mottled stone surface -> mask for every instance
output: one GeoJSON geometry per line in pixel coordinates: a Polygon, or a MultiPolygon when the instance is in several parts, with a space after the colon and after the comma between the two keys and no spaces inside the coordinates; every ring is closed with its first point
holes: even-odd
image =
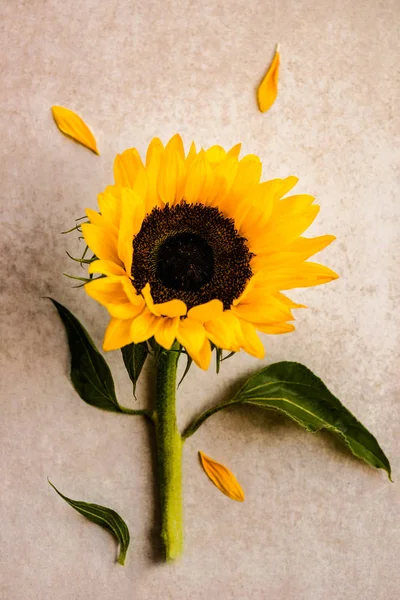
{"type": "MultiPolygon", "coordinates": [[[[393,600],[399,596],[399,490],[397,479],[399,464],[399,196],[399,116],[398,37],[399,3],[395,0],[211,1],[15,0],[2,3],[0,116],[2,213],[1,254],[1,461],[0,596],[2,600],[145,600],[154,598],[180,600],[393,600]],[[310,366],[377,437],[393,463],[395,484],[349,455],[328,434],[308,434],[283,417],[254,410],[234,410],[213,416],[186,444],[184,459],[185,554],[178,564],[161,565],[157,548],[158,509],[155,505],[150,431],[140,418],[107,414],[83,404],[69,384],[66,342],[58,317],[45,296],[52,295],[76,312],[100,344],[107,314],[61,275],[63,271],[79,273],[64,252],[78,252],[76,237],[59,235],[88,207],[96,207],[96,194],[111,181],[113,156],[130,145],[144,151],[151,137],[158,134],[164,141],[176,131],[201,145],[243,143],[244,151],[261,155],[265,178],[295,174],[300,177],[299,190],[314,193],[322,204],[320,216],[312,228],[312,234],[333,233],[339,240],[320,255],[323,261],[341,274],[341,279],[325,287],[291,293],[310,308],[299,312],[295,334],[264,338],[268,354],[263,364],[283,359],[298,360],[310,366]],[[110,536],[72,511],[47,485],[47,475],[66,495],[111,506],[124,516],[132,532],[132,545],[125,569],[114,563],[115,545],[110,536]],[[59,103],[77,111],[94,130],[102,156],[98,157],[61,135],[52,121],[50,106],[59,103]],[[247,492],[244,504],[231,502],[210,484],[198,464],[198,449],[230,466],[247,492]],[[268,114],[258,112],[254,92],[279,40],[283,49],[279,99],[268,114]]],[[[179,390],[179,418],[182,426],[204,407],[226,396],[242,377],[261,366],[254,358],[239,355],[226,362],[219,377],[193,369],[179,390]]],[[[117,352],[109,356],[120,398],[128,405],[131,388],[117,352]]],[[[142,402],[148,401],[145,380],[137,393],[142,402]]]]}

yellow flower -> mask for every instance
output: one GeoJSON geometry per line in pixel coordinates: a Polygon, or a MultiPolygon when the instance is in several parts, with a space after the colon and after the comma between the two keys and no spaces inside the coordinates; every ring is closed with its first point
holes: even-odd
{"type": "Polygon", "coordinates": [[[116,157],[114,165],[115,183],[98,196],[100,213],[87,209],[89,223],[81,225],[84,237],[97,259],[89,265],[89,272],[103,275],[85,286],[87,293],[108,309],[111,319],[104,338],[104,350],[118,349],[132,342],[140,343],[153,337],[163,348],[170,349],[176,338],[200,368],[207,369],[211,358],[211,344],[229,351],[243,350],[261,359],[265,351],[256,331],[276,334],[292,331],[292,309],[300,307],[283,294],[281,290],[318,285],[336,279],[337,275],[326,267],[306,260],[336,239],[329,235],[309,239],[301,236],[315,218],[319,209],[309,195],[296,195],[281,199],[297,184],[297,178],[291,177],[260,183],[261,163],[256,155],[248,155],[239,160],[240,145],[227,152],[219,145],[197,152],[193,143],[186,155],[180,135],[175,135],[165,147],[157,137],[151,141],[143,164],[137,149],[129,149],[116,157]]]}

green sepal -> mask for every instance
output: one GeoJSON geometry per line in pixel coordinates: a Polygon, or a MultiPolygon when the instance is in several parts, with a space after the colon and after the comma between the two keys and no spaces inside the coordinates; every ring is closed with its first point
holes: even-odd
{"type": "Polygon", "coordinates": [[[81,398],[87,403],[107,411],[122,412],[116,397],[114,383],[110,370],[105,360],[96,348],[88,333],[78,320],[69,310],[53,299],[49,298],[53,303],[57,310],[64,326],[67,334],[71,360],[71,368],[70,375],[73,386],[81,398]]]}
{"type": "Polygon", "coordinates": [[[216,347],[215,349],[216,353],[216,373],[219,374],[222,360],[223,352],[220,348],[216,347]]]}
{"type": "Polygon", "coordinates": [[[120,548],[117,560],[119,564],[124,565],[126,556],[130,541],[130,536],[128,528],[126,524],[119,514],[113,510],[103,506],[91,503],[73,500],[64,495],[48,480],[49,483],[61,498],[62,498],[74,509],[90,521],[98,525],[111,532],[119,543],[120,548]]]}
{"type": "MultiPolygon", "coordinates": [[[[181,384],[185,378],[189,371],[193,362],[193,360],[189,354],[187,354],[187,361],[185,369],[183,374],[179,382],[177,387],[179,388],[181,384]]],[[[180,351],[179,355],[179,357],[181,353],[180,351]]]]}
{"type": "Polygon", "coordinates": [[[137,382],[140,375],[148,354],[147,342],[141,342],[143,343],[135,344],[131,343],[121,349],[124,364],[133,385],[133,395],[135,396],[137,382]]]}
{"type": "Polygon", "coordinates": [[[372,466],[384,469],[391,479],[391,472],[390,463],[380,447],[376,439],[327,388],[324,383],[305,366],[294,362],[280,362],[268,366],[249,378],[232,400],[213,407],[198,417],[183,434],[184,438],[189,437],[208,417],[224,408],[236,405],[255,405],[265,409],[270,409],[281,412],[288,416],[309,431],[315,432],[324,428],[335,434],[350,450],[357,457],[363,460],[372,466]]]}

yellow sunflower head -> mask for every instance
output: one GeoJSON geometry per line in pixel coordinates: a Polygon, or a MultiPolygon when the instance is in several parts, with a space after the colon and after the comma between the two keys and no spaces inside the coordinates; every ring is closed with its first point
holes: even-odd
{"type": "Polygon", "coordinates": [[[265,350],[256,332],[278,334],[292,331],[292,309],[300,307],[283,294],[281,290],[318,285],[336,279],[337,275],[326,267],[306,260],[332,242],[335,236],[326,235],[310,239],[301,236],[315,218],[319,209],[310,195],[295,195],[283,198],[297,183],[297,177],[261,182],[261,163],[256,155],[248,155],[239,160],[240,145],[226,152],[220,145],[197,152],[193,143],[186,155],[180,135],[176,135],[164,146],[158,138],[151,140],[144,163],[136,149],[129,149],[116,157],[114,167],[115,183],[98,196],[100,213],[87,209],[88,223],[81,225],[85,241],[96,257],[89,267],[89,273],[102,275],[85,286],[87,293],[108,309],[111,319],[105,334],[104,350],[112,350],[154,338],[159,345],[169,350],[176,339],[202,369],[208,368],[213,346],[230,351],[242,350],[262,359],[265,350]]]}

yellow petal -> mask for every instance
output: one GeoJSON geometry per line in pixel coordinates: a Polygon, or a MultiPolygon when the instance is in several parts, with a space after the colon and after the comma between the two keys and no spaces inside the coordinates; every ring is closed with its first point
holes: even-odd
{"type": "Polygon", "coordinates": [[[189,169],[194,159],[196,158],[197,154],[196,147],[194,142],[192,142],[188,153],[185,162],[187,170],[188,169],[189,169]]]}
{"type": "Polygon", "coordinates": [[[214,176],[214,180],[209,194],[209,198],[207,201],[207,205],[216,206],[220,208],[222,202],[229,193],[234,182],[238,171],[238,161],[236,157],[228,155],[215,167],[213,172],[214,176]]]}
{"type": "Polygon", "coordinates": [[[139,304],[135,305],[130,302],[123,302],[125,303],[111,304],[107,304],[107,309],[110,315],[113,317],[124,320],[131,320],[139,315],[142,311],[144,307],[144,302],[142,306],[138,305],[139,304]]]}
{"type": "Polygon", "coordinates": [[[133,320],[131,328],[131,334],[133,343],[139,343],[147,340],[151,338],[155,333],[161,321],[161,318],[155,316],[149,311],[144,311],[137,317],[133,320]]]}
{"type": "Polygon", "coordinates": [[[133,187],[136,178],[138,173],[139,172],[144,169],[142,161],[136,148],[126,149],[122,154],[117,155],[114,161],[114,175],[115,183],[123,187],[133,187]]]}
{"type": "Polygon", "coordinates": [[[279,271],[283,268],[294,267],[309,258],[323,249],[335,240],[335,236],[329,235],[325,235],[314,238],[299,238],[280,252],[274,252],[266,254],[260,254],[251,259],[251,267],[254,273],[262,269],[266,273],[270,273],[273,271],[279,271]]]}
{"type": "Polygon", "coordinates": [[[243,196],[248,190],[250,186],[259,183],[262,171],[262,165],[260,159],[255,155],[247,155],[242,158],[238,164],[237,176],[229,193],[229,199],[233,202],[234,206],[243,196]]]}
{"type": "Polygon", "coordinates": [[[53,117],[57,125],[61,132],[93,151],[94,153],[99,154],[97,147],[96,141],[92,133],[82,119],[74,112],[62,106],[52,106],[52,111],[53,117]]]}
{"type": "Polygon", "coordinates": [[[276,202],[270,219],[277,222],[282,222],[296,214],[301,214],[313,203],[315,199],[312,195],[302,194],[288,197],[276,202]]]}
{"type": "Polygon", "coordinates": [[[208,368],[211,358],[211,347],[209,341],[206,337],[204,328],[200,323],[189,318],[180,321],[178,330],[176,335],[177,339],[185,348],[188,353],[197,365],[201,368],[205,370],[208,368]]]}
{"type": "Polygon", "coordinates": [[[204,304],[200,305],[194,307],[188,311],[188,317],[202,323],[206,322],[218,317],[222,313],[223,309],[223,305],[220,300],[214,299],[204,304]]]}
{"type": "Polygon", "coordinates": [[[156,304],[154,302],[151,293],[150,285],[151,284],[147,283],[141,292],[145,300],[147,306],[150,311],[156,316],[166,316],[172,318],[186,315],[187,310],[186,305],[183,301],[176,299],[162,303],[156,304]]]}
{"type": "Polygon", "coordinates": [[[221,162],[226,156],[226,152],[222,147],[218,145],[214,145],[206,150],[206,155],[207,159],[211,165],[215,165],[221,162]]]}
{"type": "Polygon", "coordinates": [[[189,169],[186,180],[184,194],[185,200],[189,203],[203,202],[208,196],[213,180],[213,173],[204,151],[201,151],[193,161],[189,169]]]}
{"type": "Polygon", "coordinates": [[[96,260],[90,264],[88,268],[88,273],[91,274],[97,273],[110,276],[122,276],[126,278],[127,274],[124,269],[110,260],[96,260]]]}
{"type": "Polygon", "coordinates": [[[300,237],[287,248],[287,251],[297,253],[301,255],[303,259],[306,259],[317,253],[326,247],[334,241],[335,241],[336,237],[332,235],[324,235],[313,238],[306,238],[300,237]]]}
{"type": "Polygon", "coordinates": [[[264,357],[265,351],[263,345],[256,332],[256,330],[253,324],[241,320],[240,323],[242,331],[243,336],[243,340],[241,346],[245,352],[255,357],[260,359],[264,357]]]}
{"type": "Polygon", "coordinates": [[[144,308],[145,302],[141,294],[137,294],[135,288],[133,287],[131,279],[127,277],[122,279],[122,285],[127,297],[131,303],[135,306],[139,306],[144,308]]]}
{"type": "Polygon", "coordinates": [[[307,306],[303,304],[300,304],[296,303],[284,294],[280,292],[278,292],[274,294],[274,296],[277,300],[290,308],[307,308],[307,306]]]}
{"type": "Polygon", "coordinates": [[[111,260],[117,264],[121,264],[117,251],[117,241],[114,233],[112,229],[98,226],[85,223],[81,225],[82,232],[86,243],[98,259],[111,260]]]}
{"type": "Polygon", "coordinates": [[[262,234],[253,237],[251,244],[252,251],[256,254],[271,252],[271,248],[276,251],[284,248],[295,241],[312,223],[315,219],[320,209],[319,205],[311,205],[301,214],[295,214],[282,221],[276,222],[272,219],[269,220],[267,226],[262,234]]]}
{"type": "Polygon", "coordinates": [[[207,338],[218,347],[224,349],[231,351],[239,351],[242,334],[239,321],[230,310],[226,310],[218,317],[204,323],[207,338]]]}
{"type": "Polygon", "coordinates": [[[103,345],[103,349],[106,351],[116,350],[121,348],[131,343],[131,336],[130,331],[131,325],[131,321],[127,320],[121,320],[117,318],[111,318],[110,322],[106,330],[103,345]]]}
{"type": "Polygon", "coordinates": [[[274,322],[281,322],[293,319],[290,308],[279,302],[272,296],[270,292],[256,288],[249,293],[244,302],[232,307],[233,314],[240,319],[253,323],[274,322]]]}
{"type": "Polygon", "coordinates": [[[161,161],[157,183],[157,191],[160,198],[163,203],[172,206],[176,203],[181,201],[183,197],[186,171],[184,160],[181,155],[181,146],[178,140],[174,138],[167,145],[161,161]]]}
{"type": "Polygon", "coordinates": [[[278,183],[275,189],[274,194],[275,200],[279,200],[294,187],[298,182],[298,178],[294,176],[289,176],[284,179],[277,180],[278,183]]]}
{"type": "Polygon", "coordinates": [[[122,189],[118,186],[108,186],[103,193],[98,194],[98,203],[100,211],[105,220],[111,225],[118,228],[119,227],[121,212],[121,195],[122,189]]]}
{"type": "Polygon", "coordinates": [[[265,112],[269,110],[274,103],[276,99],[278,91],[278,84],[280,60],[279,46],[277,44],[274,57],[271,64],[258,89],[257,96],[259,108],[261,112],[265,112]]]}
{"type": "Polygon", "coordinates": [[[174,299],[163,303],[154,304],[154,311],[160,315],[172,318],[186,315],[187,311],[186,304],[182,301],[178,299],[174,299]]]}
{"type": "Polygon", "coordinates": [[[254,324],[255,328],[263,333],[270,334],[282,334],[292,332],[295,328],[293,324],[289,323],[265,324],[258,324],[254,324]]]}
{"type": "Polygon", "coordinates": [[[199,450],[199,454],[203,468],[209,478],[220,491],[233,500],[244,502],[244,493],[242,488],[233,474],[228,468],[203,453],[199,450]]]}
{"type": "Polygon", "coordinates": [[[237,158],[239,156],[241,149],[241,143],[238,143],[229,150],[227,154],[228,156],[232,156],[237,158]]]}
{"type": "Polygon", "coordinates": [[[95,211],[87,208],[85,212],[89,220],[92,224],[97,225],[101,227],[110,227],[110,229],[114,229],[115,228],[108,223],[107,223],[102,215],[95,211]]]}
{"type": "Polygon", "coordinates": [[[142,198],[131,189],[125,188],[122,190],[121,203],[121,219],[118,237],[118,255],[125,266],[126,272],[130,274],[132,265],[133,249],[132,245],[134,236],[139,232],[145,216],[145,206],[142,198]]]}
{"type": "Polygon", "coordinates": [[[271,274],[270,286],[283,290],[286,290],[295,288],[316,286],[329,282],[338,278],[339,276],[333,271],[326,266],[311,262],[307,262],[296,268],[283,269],[271,274]]]}
{"type": "Polygon", "coordinates": [[[146,169],[150,168],[154,160],[158,163],[160,155],[164,152],[164,146],[159,138],[156,137],[151,140],[146,155],[146,169]]]}
{"type": "Polygon", "coordinates": [[[147,189],[146,200],[146,212],[149,213],[156,206],[161,207],[162,205],[157,190],[157,179],[162,157],[164,152],[164,147],[159,138],[154,138],[150,143],[146,156],[147,189]]]}
{"type": "Polygon", "coordinates": [[[166,146],[166,150],[169,149],[173,150],[173,151],[178,153],[182,159],[185,159],[185,155],[183,142],[181,137],[179,134],[175,134],[169,141],[166,146]]]}
{"type": "Polygon", "coordinates": [[[179,317],[171,318],[165,318],[162,319],[154,335],[156,342],[166,349],[170,349],[175,339],[179,323],[179,317]]]}
{"type": "Polygon", "coordinates": [[[94,280],[84,286],[87,294],[102,305],[107,307],[110,304],[127,303],[127,297],[122,284],[122,278],[114,277],[106,277],[94,280]]]}
{"type": "Polygon", "coordinates": [[[274,196],[271,192],[271,182],[262,182],[250,186],[243,199],[237,206],[232,213],[235,221],[235,226],[237,230],[242,228],[247,234],[247,229],[251,232],[254,225],[263,226],[268,220],[272,212],[274,204],[274,196]],[[262,222],[259,224],[260,218],[262,222]]]}

